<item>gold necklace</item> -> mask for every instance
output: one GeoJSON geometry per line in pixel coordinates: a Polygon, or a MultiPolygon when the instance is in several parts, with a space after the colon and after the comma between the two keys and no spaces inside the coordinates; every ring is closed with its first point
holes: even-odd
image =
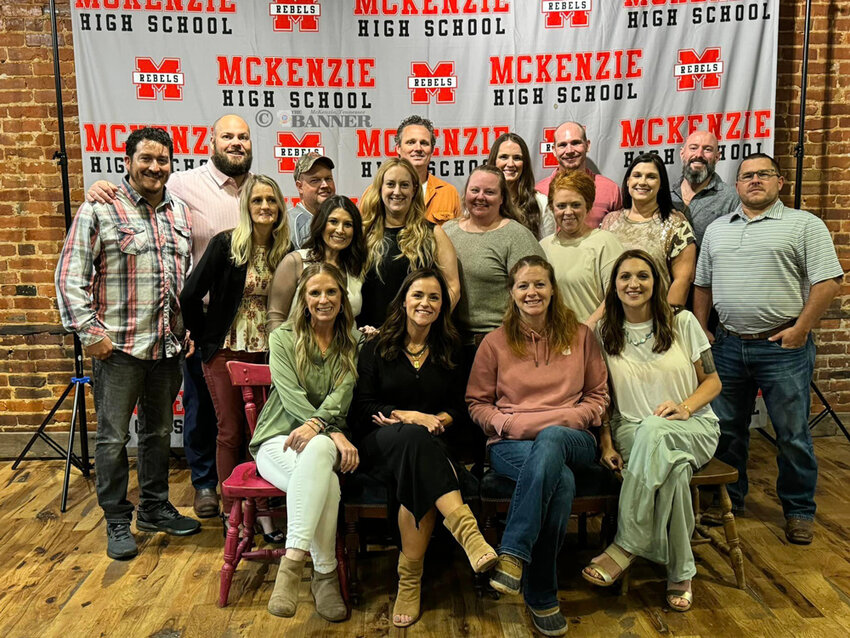
{"type": "Polygon", "coordinates": [[[411,357],[413,366],[415,370],[419,371],[421,364],[421,360],[428,347],[427,343],[417,352],[412,352],[405,346],[405,353],[411,357]]]}

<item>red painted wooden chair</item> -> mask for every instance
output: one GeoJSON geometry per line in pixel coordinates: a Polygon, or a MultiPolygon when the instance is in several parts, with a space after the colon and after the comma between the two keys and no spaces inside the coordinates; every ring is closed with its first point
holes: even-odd
{"type": "MultiPolygon", "coordinates": [[[[255,462],[251,461],[238,465],[222,485],[222,493],[233,500],[224,550],[224,563],[221,572],[218,607],[226,606],[234,572],[242,559],[271,561],[278,560],[285,552],[285,548],[253,550],[254,536],[253,532],[257,516],[280,514],[272,511],[257,509],[256,499],[267,499],[271,497],[286,497],[284,493],[258,475],[255,462]],[[240,526],[245,532],[240,538],[240,526]]],[[[231,361],[226,364],[233,385],[241,388],[246,418],[251,433],[253,434],[259,413],[267,399],[271,378],[269,366],[264,364],[253,364],[231,361]]],[[[336,553],[339,565],[338,569],[343,598],[347,605],[349,600],[346,557],[341,537],[337,535],[336,553]]]]}

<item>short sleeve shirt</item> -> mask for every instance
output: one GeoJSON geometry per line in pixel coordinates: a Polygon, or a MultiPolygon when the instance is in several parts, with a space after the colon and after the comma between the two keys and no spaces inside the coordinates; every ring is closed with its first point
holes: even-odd
{"type": "Polygon", "coordinates": [[[786,207],[780,199],[769,210],[754,218],[748,218],[740,206],[732,213],[712,222],[706,231],[696,270],[695,285],[712,289],[712,297],[721,323],[731,330],[744,334],[764,332],[798,317],[806,303],[811,285],[844,275],[830,235],[823,221],[811,213],[786,207]]]}

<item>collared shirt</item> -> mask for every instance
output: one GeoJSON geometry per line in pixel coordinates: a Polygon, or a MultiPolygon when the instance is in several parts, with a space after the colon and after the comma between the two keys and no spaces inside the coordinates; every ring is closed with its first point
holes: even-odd
{"type": "Polygon", "coordinates": [[[233,228],[237,225],[239,216],[239,198],[242,188],[236,184],[235,179],[224,174],[214,165],[211,160],[202,165],[189,170],[172,173],[168,183],[168,189],[188,205],[191,212],[193,240],[193,263],[198,264],[212,237],[220,232],[233,228]]]}
{"type": "Polygon", "coordinates": [[[701,246],[703,236],[708,225],[716,219],[734,211],[741,202],[735,189],[723,181],[718,174],[714,173],[707,186],[693,196],[689,205],[685,205],[682,196],[682,182],[676,183],[671,190],[671,195],[674,208],[682,212],[690,223],[693,229],[697,245],[701,246]]]}
{"type": "Polygon", "coordinates": [[[843,275],[830,234],[822,220],[809,212],[788,208],[778,199],[771,208],[750,220],[739,205],[735,211],[716,220],[706,229],[696,271],[695,285],[711,289],[714,304],[722,324],[735,332],[749,334],[764,332],[798,317],[806,303],[811,285],[843,275]]]}
{"type": "Polygon", "coordinates": [[[436,224],[440,224],[460,216],[460,200],[457,190],[447,182],[429,173],[424,194],[426,209],[426,219],[436,224]]]}
{"type": "Polygon", "coordinates": [[[313,215],[301,202],[287,210],[290,232],[290,238],[294,249],[301,248],[310,235],[310,227],[313,219],[313,215]]]}
{"type": "MultiPolygon", "coordinates": [[[[591,228],[599,228],[603,219],[607,213],[619,210],[623,208],[621,191],[619,186],[608,178],[598,173],[594,173],[589,169],[585,169],[586,174],[594,179],[596,194],[592,208],[587,214],[585,218],[586,225],[591,228]]],[[[535,186],[537,191],[548,197],[550,184],[561,169],[557,167],[549,176],[539,181],[535,186]]]]}
{"type": "Polygon", "coordinates": [[[114,202],[110,204],[85,203],[80,208],[68,233],[55,273],[59,312],[65,329],[76,332],[84,346],[90,346],[108,336],[116,349],[136,358],[148,360],[172,357],[178,354],[185,334],[178,297],[190,264],[192,241],[191,213],[185,204],[166,189],[162,201],[155,209],[132,188],[126,176],[120,185],[114,202]]]}

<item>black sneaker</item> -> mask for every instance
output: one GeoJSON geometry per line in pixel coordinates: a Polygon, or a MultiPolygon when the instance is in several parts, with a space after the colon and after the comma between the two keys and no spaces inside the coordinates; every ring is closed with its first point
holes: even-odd
{"type": "Polygon", "coordinates": [[[191,535],[200,531],[201,523],[193,518],[181,515],[175,507],[169,502],[165,501],[148,510],[138,510],[136,526],[139,531],[154,532],[161,531],[172,535],[183,536],[191,535]]]}
{"type": "Polygon", "coordinates": [[[135,539],[132,535],[129,522],[107,522],[107,556],[116,560],[127,560],[135,557],[138,553],[138,548],[135,539]]]}

